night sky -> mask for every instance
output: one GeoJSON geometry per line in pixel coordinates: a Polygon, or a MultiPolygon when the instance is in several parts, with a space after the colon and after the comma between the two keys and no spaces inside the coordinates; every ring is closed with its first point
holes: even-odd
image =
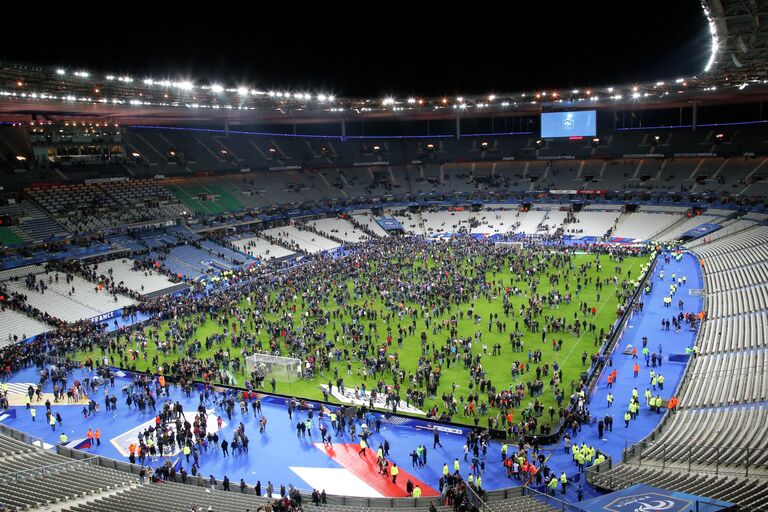
{"type": "Polygon", "coordinates": [[[582,2],[525,1],[509,1],[505,10],[496,3],[447,4],[414,9],[412,5],[359,3],[354,7],[309,8],[303,3],[278,2],[272,10],[263,2],[246,2],[227,7],[217,4],[188,3],[162,12],[151,5],[116,4],[114,10],[101,3],[90,9],[84,5],[59,13],[49,6],[35,24],[6,25],[0,35],[0,60],[130,74],[137,79],[190,78],[196,81],[270,89],[299,90],[361,97],[466,95],[560,88],[565,89],[652,81],[701,73],[709,53],[709,34],[699,0],[666,0],[582,2]]]}

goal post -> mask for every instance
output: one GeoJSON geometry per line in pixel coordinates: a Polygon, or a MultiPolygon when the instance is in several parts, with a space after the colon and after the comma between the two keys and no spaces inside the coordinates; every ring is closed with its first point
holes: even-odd
{"type": "Polygon", "coordinates": [[[299,380],[302,376],[302,361],[297,358],[278,356],[260,353],[256,353],[246,357],[246,366],[249,373],[256,371],[259,376],[268,381],[273,378],[279,382],[293,382],[299,380]]]}

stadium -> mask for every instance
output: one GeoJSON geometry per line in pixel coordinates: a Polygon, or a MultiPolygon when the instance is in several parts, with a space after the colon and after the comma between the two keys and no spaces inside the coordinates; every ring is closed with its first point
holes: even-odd
{"type": "Polygon", "coordinates": [[[705,65],[694,73],[675,76],[652,75],[626,83],[531,88],[512,93],[360,95],[302,86],[270,87],[189,75],[109,71],[111,59],[54,64],[0,59],[0,510],[88,512],[328,510],[534,512],[768,511],[768,111],[768,1],[701,0],[693,3],[707,35],[705,65]]]}

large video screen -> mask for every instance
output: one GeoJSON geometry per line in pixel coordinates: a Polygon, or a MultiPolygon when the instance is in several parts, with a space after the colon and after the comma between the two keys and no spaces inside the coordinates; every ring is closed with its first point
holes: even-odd
{"type": "Polygon", "coordinates": [[[589,110],[587,111],[578,111],[546,113],[541,114],[541,138],[574,137],[578,136],[585,137],[594,137],[596,134],[596,110],[589,110]]]}

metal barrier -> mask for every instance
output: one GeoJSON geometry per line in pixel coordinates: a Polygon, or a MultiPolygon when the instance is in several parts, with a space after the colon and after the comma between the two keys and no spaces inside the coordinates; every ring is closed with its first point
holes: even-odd
{"type": "Polygon", "coordinates": [[[486,499],[485,501],[489,503],[508,499],[512,497],[518,497],[523,495],[523,490],[522,485],[518,487],[514,487],[488,491],[484,493],[486,499]]]}
{"type": "Polygon", "coordinates": [[[603,462],[599,464],[593,464],[592,466],[588,466],[585,471],[585,477],[587,484],[592,485],[595,479],[596,475],[603,474],[611,470],[613,466],[612,459],[609,457],[603,462]]]}
{"type": "Polygon", "coordinates": [[[98,465],[96,459],[84,459],[80,460],[70,461],[53,464],[49,464],[35,468],[26,469],[0,475],[0,483],[6,483],[21,480],[28,480],[43,477],[64,471],[68,471],[75,470],[86,465],[98,465]]]}
{"type": "Polygon", "coordinates": [[[12,428],[0,423],[0,433],[17,441],[25,443],[42,450],[45,445],[42,439],[25,433],[12,428]]]}
{"type": "MultiPolygon", "coordinates": [[[[724,505],[710,502],[705,500],[700,499],[696,501],[695,508],[695,512],[716,512],[732,508],[724,505]]],[[[741,507],[738,508],[742,511],[741,507]]]]}
{"type": "Polygon", "coordinates": [[[466,485],[466,491],[469,504],[481,512],[487,512],[487,507],[485,502],[478,494],[474,489],[472,485],[466,485]]]}
{"type": "Polygon", "coordinates": [[[542,493],[529,487],[523,487],[523,491],[522,495],[532,497],[538,501],[546,503],[549,506],[557,510],[565,512],[582,512],[582,510],[577,506],[548,494],[542,493]]]}
{"type": "MultiPolygon", "coordinates": [[[[372,498],[348,496],[336,495],[327,495],[327,501],[328,505],[350,506],[364,508],[389,508],[406,509],[410,508],[419,509],[424,509],[428,508],[431,502],[437,502],[435,506],[442,506],[441,496],[413,498],[372,498]]],[[[311,502],[311,495],[302,492],[303,501],[311,502]]]]}
{"type": "Polygon", "coordinates": [[[80,367],[80,362],[76,361],[72,361],[65,357],[54,356],[47,353],[44,356],[45,361],[58,366],[62,366],[71,365],[75,368],[80,367]]]}
{"type": "Polygon", "coordinates": [[[639,442],[624,450],[623,455],[623,460],[625,464],[665,469],[682,470],[688,472],[699,470],[717,475],[750,476],[750,470],[758,469],[764,471],[768,469],[765,464],[755,464],[755,462],[764,458],[767,450],[747,447],[725,447],[716,445],[656,443],[652,440],[639,442]],[[714,453],[714,457],[702,455],[702,449],[714,453]]]}

